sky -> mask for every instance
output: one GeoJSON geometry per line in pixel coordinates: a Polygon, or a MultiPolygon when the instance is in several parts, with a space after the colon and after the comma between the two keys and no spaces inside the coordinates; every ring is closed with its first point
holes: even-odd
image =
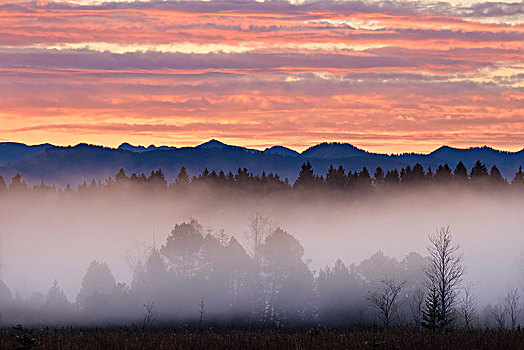
{"type": "Polygon", "coordinates": [[[0,4],[0,141],[14,141],[32,144],[47,142],[63,146],[85,142],[115,147],[121,143],[182,146],[195,145],[214,138],[227,143],[262,149],[274,145],[284,145],[299,151],[323,141],[347,142],[370,151],[390,153],[429,152],[444,144],[459,147],[488,145],[496,148],[515,151],[524,148],[524,2],[331,1],[250,1],[246,0],[214,1],[35,1],[3,0],[0,4]]]}

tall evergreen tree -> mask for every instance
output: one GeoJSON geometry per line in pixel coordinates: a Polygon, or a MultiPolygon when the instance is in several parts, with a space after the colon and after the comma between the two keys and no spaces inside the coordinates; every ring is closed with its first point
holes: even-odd
{"type": "Polygon", "coordinates": [[[385,183],[392,185],[397,185],[400,181],[400,176],[398,171],[395,167],[395,169],[388,171],[387,172],[385,176],[385,183]]]}
{"type": "Polygon", "coordinates": [[[167,186],[167,181],[166,181],[161,169],[156,170],[158,171],[152,171],[148,180],[149,183],[157,187],[162,187],[162,188],[167,186]]]}
{"type": "Polygon", "coordinates": [[[522,167],[523,166],[520,166],[511,183],[513,185],[517,185],[521,186],[524,185],[524,173],[522,167]]]}
{"type": "Polygon", "coordinates": [[[381,185],[384,182],[385,176],[383,169],[380,166],[376,168],[376,169],[373,176],[373,183],[375,187],[377,187],[381,185]]]}
{"type": "Polygon", "coordinates": [[[462,161],[459,161],[459,162],[455,168],[453,175],[453,180],[457,183],[463,183],[469,181],[468,173],[466,168],[462,161]]]}
{"type": "Polygon", "coordinates": [[[314,174],[313,168],[310,162],[308,161],[302,165],[301,170],[297,179],[294,184],[294,188],[310,188],[314,185],[316,181],[316,177],[314,174]]]}
{"type": "Polygon", "coordinates": [[[493,165],[490,171],[489,177],[491,182],[495,184],[507,184],[507,182],[502,176],[499,170],[496,165],[493,165]]]}
{"type": "Polygon", "coordinates": [[[124,169],[122,168],[120,168],[120,169],[116,175],[115,177],[115,181],[118,183],[122,183],[129,179],[128,178],[126,174],[124,169]]]}
{"type": "Polygon", "coordinates": [[[372,183],[371,177],[367,168],[363,166],[362,170],[358,173],[356,181],[356,186],[360,189],[365,190],[370,188],[372,183]]]}
{"type": "Polygon", "coordinates": [[[424,307],[422,311],[422,326],[427,329],[434,331],[437,330],[442,320],[442,316],[437,289],[435,286],[434,286],[429,289],[428,294],[426,298],[424,307]]]}
{"type": "Polygon", "coordinates": [[[26,182],[22,180],[22,175],[17,172],[12,178],[12,181],[9,188],[11,190],[20,190],[28,188],[26,182]]]}
{"type": "Polygon", "coordinates": [[[451,180],[452,176],[452,172],[450,167],[449,167],[447,163],[443,165],[439,165],[436,171],[435,176],[435,180],[439,183],[447,183],[451,180]]]}
{"type": "Polygon", "coordinates": [[[414,167],[412,168],[411,175],[412,181],[416,182],[417,183],[421,183],[426,179],[424,169],[420,163],[416,163],[414,167]]]}
{"type": "Polygon", "coordinates": [[[470,177],[471,181],[473,182],[486,181],[489,177],[488,169],[487,169],[486,165],[480,162],[480,160],[477,160],[477,161],[471,170],[470,177]]]}
{"type": "Polygon", "coordinates": [[[335,169],[331,164],[326,175],[325,183],[329,186],[328,187],[335,189],[341,189],[345,187],[346,183],[346,178],[345,171],[342,165],[335,169]]]}
{"type": "Polygon", "coordinates": [[[189,184],[190,180],[187,170],[185,166],[182,166],[176,178],[175,183],[178,186],[186,186],[189,184]]]}

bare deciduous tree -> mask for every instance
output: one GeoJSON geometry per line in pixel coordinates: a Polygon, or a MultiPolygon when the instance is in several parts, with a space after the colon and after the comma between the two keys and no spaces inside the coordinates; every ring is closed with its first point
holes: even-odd
{"type": "Polygon", "coordinates": [[[254,258],[258,261],[260,253],[259,249],[263,243],[266,237],[270,234],[272,229],[274,225],[273,224],[268,217],[264,217],[258,212],[257,212],[249,217],[249,232],[246,233],[246,238],[254,258]]]}
{"type": "Polygon", "coordinates": [[[158,314],[156,310],[156,306],[154,302],[148,302],[147,304],[143,304],[144,309],[145,307],[145,312],[143,315],[143,319],[142,323],[144,328],[149,328],[153,327],[153,326],[156,321],[158,317],[158,314]]]}
{"type": "Polygon", "coordinates": [[[493,306],[490,311],[490,315],[494,322],[495,322],[497,329],[502,330],[506,329],[506,325],[507,311],[502,305],[498,304],[494,306],[493,306]]]}
{"type": "Polygon", "coordinates": [[[473,322],[477,317],[477,304],[472,290],[473,288],[472,284],[468,284],[463,290],[462,296],[459,300],[458,310],[461,316],[464,323],[464,330],[470,330],[473,322]]]}
{"type": "Polygon", "coordinates": [[[506,313],[509,318],[511,329],[515,329],[517,325],[519,316],[521,311],[520,306],[520,293],[516,287],[507,293],[504,299],[504,308],[506,313]]]}
{"type": "Polygon", "coordinates": [[[426,325],[430,328],[442,331],[446,331],[452,328],[455,321],[455,308],[460,286],[465,270],[462,264],[463,258],[462,254],[458,253],[460,246],[452,244],[452,236],[450,227],[446,226],[437,230],[435,234],[429,236],[430,243],[427,249],[429,253],[429,264],[423,268],[426,278],[425,285],[428,291],[435,291],[439,314],[435,319],[438,323],[434,325],[426,325]]]}
{"type": "Polygon", "coordinates": [[[420,328],[422,320],[422,314],[424,304],[425,294],[424,289],[418,288],[412,293],[410,301],[409,306],[414,324],[417,329],[420,328]]]}
{"type": "Polygon", "coordinates": [[[398,309],[400,305],[398,298],[400,292],[406,283],[406,280],[398,282],[393,277],[388,279],[387,275],[381,282],[381,287],[377,290],[368,294],[367,299],[373,307],[377,309],[379,313],[379,317],[381,318],[385,328],[388,328],[394,316],[398,316],[398,309]]]}

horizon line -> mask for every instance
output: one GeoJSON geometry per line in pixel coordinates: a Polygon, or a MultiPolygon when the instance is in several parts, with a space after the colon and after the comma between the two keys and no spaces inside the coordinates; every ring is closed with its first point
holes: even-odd
{"type": "Polygon", "coordinates": [[[283,147],[298,153],[299,155],[312,148],[324,144],[334,144],[349,145],[370,154],[376,154],[394,156],[411,154],[428,155],[444,147],[446,147],[457,150],[466,150],[488,148],[498,152],[513,153],[524,151],[524,146],[516,150],[511,150],[498,148],[485,144],[481,146],[476,145],[463,147],[458,147],[442,144],[430,151],[422,152],[411,151],[407,152],[378,152],[370,151],[366,148],[357,146],[350,142],[336,141],[322,141],[310,146],[304,146],[303,151],[298,151],[291,146],[287,146],[280,144],[274,144],[270,146],[266,144],[256,146],[252,145],[239,145],[227,143],[216,138],[212,138],[193,145],[184,145],[180,146],[171,144],[163,144],[159,145],[151,144],[147,146],[140,144],[133,144],[127,141],[123,141],[116,146],[105,144],[94,143],[81,141],[75,144],[70,143],[68,144],[56,144],[48,142],[38,143],[28,143],[16,141],[1,141],[0,144],[5,144],[9,143],[18,144],[29,146],[39,146],[49,144],[47,145],[58,147],[75,147],[81,145],[86,145],[114,149],[118,149],[121,145],[126,144],[136,148],[142,148],[146,149],[150,147],[172,147],[177,149],[186,148],[195,148],[212,141],[216,141],[227,146],[243,148],[256,151],[263,152],[268,149],[275,147],[283,147]]]}

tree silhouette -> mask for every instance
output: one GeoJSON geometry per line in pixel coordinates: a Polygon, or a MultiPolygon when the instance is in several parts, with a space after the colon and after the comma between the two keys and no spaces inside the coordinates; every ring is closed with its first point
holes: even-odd
{"type": "Polygon", "coordinates": [[[306,264],[302,259],[304,254],[304,248],[297,239],[282,229],[277,228],[267,237],[261,249],[263,267],[266,277],[265,282],[266,290],[268,294],[269,312],[268,316],[271,320],[280,324],[285,320],[298,320],[304,315],[309,305],[309,302],[313,296],[313,276],[306,264]]]}
{"type": "Polygon", "coordinates": [[[186,186],[189,184],[190,180],[186,167],[182,166],[176,178],[175,183],[178,186],[186,186]]]}
{"type": "Polygon", "coordinates": [[[481,163],[479,159],[477,161],[471,170],[470,178],[472,182],[477,182],[475,183],[484,182],[489,178],[488,170],[485,164],[481,163]]]}
{"type": "Polygon", "coordinates": [[[435,176],[435,180],[439,183],[443,184],[447,184],[452,178],[452,172],[448,164],[443,164],[445,165],[439,165],[436,171],[435,176]]]}
{"type": "Polygon", "coordinates": [[[428,289],[424,307],[422,311],[422,326],[427,329],[434,331],[440,328],[442,320],[442,312],[440,306],[439,294],[436,286],[432,286],[432,287],[428,289]]]}
{"type": "Polygon", "coordinates": [[[514,178],[513,178],[511,183],[512,185],[523,186],[524,184],[524,173],[522,167],[523,166],[520,166],[518,171],[515,174],[514,178]]]}
{"type": "Polygon", "coordinates": [[[317,178],[314,174],[313,168],[310,162],[308,161],[301,166],[301,170],[295,182],[293,187],[296,188],[307,188],[305,189],[311,188],[315,183],[317,178]]]}
{"type": "Polygon", "coordinates": [[[148,182],[153,186],[159,188],[164,188],[167,186],[167,182],[161,169],[156,170],[158,171],[152,171],[148,179],[148,182]]]}
{"type": "Polygon", "coordinates": [[[453,173],[453,180],[457,183],[462,184],[469,181],[468,173],[466,168],[462,161],[459,161],[453,173]]]}
{"type": "Polygon", "coordinates": [[[426,178],[425,174],[424,169],[420,163],[416,163],[411,172],[411,179],[416,183],[423,183],[426,178]]]}
{"type": "Polygon", "coordinates": [[[499,170],[496,165],[493,165],[490,171],[489,177],[491,182],[498,185],[503,184],[507,184],[506,180],[503,178],[499,170]]]}
{"type": "Polygon", "coordinates": [[[400,181],[400,177],[399,173],[397,169],[392,169],[394,170],[387,171],[384,181],[389,185],[398,185],[398,184],[400,181]]]}
{"type": "Polygon", "coordinates": [[[346,182],[347,180],[344,168],[343,168],[341,164],[336,170],[333,166],[334,165],[330,165],[330,166],[327,173],[325,182],[328,187],[334,189],[342,189],[346,186],[346,182]]]}
{"type": "Polygon", "coordinates": [[[166,244],[161,247],[160,251],[169,261],[176,275],[180,277],[189,277],[194,275],[196,271],[199,258],[199,253],[201,249],[204,239],[202,226],[197,221],[193,219],[188,223],[176,224],[167,239],[166,244]]]}
{"type": "Polygon", "coordinates": [[[385,180],[385,174],[382,168],[380,166],[376,168],[376,169],[373,176],[373,183],[375,187],[379,187],[385,180]]]}
{"type": "Polygon", "coordinates": [[[465,270],[462,264],[463,256],[458,253],[459,245],[453,245],[451,230],[449,226],[438,229],[435,234],[429,236],[430,243],[427,249],[429,253],[429,265],[422,268],[426,276],[425,284],[427,291],[427,302],[426,306],[431,308],[424,311],[431,316],[431,320],[439,319],[436,327],[442,332],[450,330],[454,323],[455,319],[454,307],[455,307],[460,286],[465,270]],[[438,302],[438,309],[433,305],[435,296],[438,302]],[[436,318],[431,313],[436,310],[440,313],[436,318]]]}
{"type": "Polygon", "coordinates": [[[17,172],[12,178],[12,181],[10,185],[9,189],[15,191],[27,189],[27,185],[25,181],[22,180],[22,175],[17,172]]]}
{"type": "Polygon", "coordinates": [[[83,278],[80,291],[76,298],[76,302],[81,307],[85,307],[87,299],[95,294],[107,295],[111,295],[114,291],[116,287],[116,282],[108,266],[105,262],[101,263],[97,261],[93,260],[88,267],[86,274],[83,278]]]}
{"type": "Polygon", "coordinates": [[[398,311],[400,304],[399,299],[399,295],[402,289],[405,285],[407,281],[403,281],[397,282],[395,278],[386,276],[385,278],[381,280],[381,286],[376,290],[368,294],[367,299],[372,306],[378,310],[381,319],[385,328],[389,327],[391,322],[394,317],[398,317],[398,311]]]}
{"type": "Polygon", "coordinates": [[[520,299],[520,295],[519,290],[516,288],[509,291],[506,295],[504,299],[504,307],[509,318],[512,329],[515,329],[517,325],[519,316],[521,312],[520,299]]]}

